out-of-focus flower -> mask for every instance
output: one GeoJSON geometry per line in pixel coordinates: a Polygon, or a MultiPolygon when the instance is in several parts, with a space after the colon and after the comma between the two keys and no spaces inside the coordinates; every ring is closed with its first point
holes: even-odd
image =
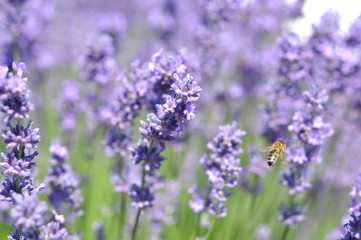
{"type": "Polygon", "coordinates": [[[225,217],[228,211],[224,205],[226,199],[232,194],[227,190],[236,186],[239,174],[241,170],[239,166],[240,162],[236,157],[244,151],[239,147],[242,142],[242,137],[247,133],[236,128],[236,123],[234,122],[231,124],[219,127],[220,132],[214,137],[213,141],[208,142],[207,147],[211,152],[210,157],[209,158],[206,154],[201,158],[200,163],[205,166],[205,172],[210,183],[207,193],[205,196],[199,193],[199,187],[195,186],[189,189],[189,193],[193,195],[193,200],[189,203],[194,213],[197,213],[206,211],[219,218],[225,217]]]}
{"type": "Polygon", "coordinates": [[[89,43],[83,56],[81,59],[82,72],[80,77],[86,81],[95,82],[101,85],[109,83],[115,75],[117,70],[116,63],[113,57],[114,51],[112,40],[110,36],[105,34],[102,34],[95,39],[89,43]]]}
{"type": "Polygon", "coordinates": [[[351,191],[349,195],[351,198],[351,204],[348,205],[349,208],[348,211],[351,217],[345,225],[344,224],[345,233],[340,236],[339,240],[344,240],[359,239],[361,236],[360,225],[361,227],[361,192],[360,187],[361,185],[359,181],[357,180],[351,191]]]}
{"type": "Polygon", "coordinates": [[[301,208],[296,204],[293,205],[292,208],[290,208],[285,204],[287,203],[282,202],[280,206],[279,210],[281,213],[281,214],[278,219],[286,225],[286,226],[294,228],[299,222],[304,221],[305,217],[303,214],[304,213],[306,209],[305,208],[301,208]]]}
{"type": "Polygon", "coordinates": [[[60,126],[62,130],[69,132],[73,131],[77,125],[77,116],[82,109],[81,108],[82,102],[81,104],[80,87],[77,82],[71,80],[67,80],[62,83],[62,89],[58,98],[55,102],[55,106],[58,113],[58,117],[60,118],[60,126]]]}
{"type": "Polygon", "coordinates": [[[104,228],[104,224],[101,220],[97,220],[97,221],[93,223],[92,228],[93,231],[96,237],[96,239],[100,240],[104,240],[105,238],[104,228]]]}
{"type": "Polygon", "coordinates": [[[15,193],[13,194],[14,202],[14,206],[10,212],[10,216],[15,220],[14,224],[17,226],[22,226],[25,231],[38,226],[42,224],[44,220],[44,216],[43,215],[47,209],[47,206],[45,202],[39,202],[36,192],[31,195],[24,195],[15,193]]]}
{"type": "Polygon", "coordinates": [[[50,162],[50,166],[48,170],[48,174],[45,179],[45,184],[50,187],[48,194],[49,200],[54,207],[59,211],[63,213],[67,212],[67,221],[69,222],[73,221],[75,217],[79,217],[83,215],[82,207],[81,207],[83,200],[81,196],[81,192],[79,188],[79,180],[77,176],[73,173],[70,165],[66,164],[66,162],[68,159],[68,152],[66,147],[61,145],[59,142],[55,142],[50,146],[49,150],[51,154],[50,162]]]}

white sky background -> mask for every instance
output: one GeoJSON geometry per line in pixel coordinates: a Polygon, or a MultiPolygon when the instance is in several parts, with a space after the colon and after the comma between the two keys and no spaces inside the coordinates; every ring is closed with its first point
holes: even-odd
{"type": "Polygon", "coordinates": [[[304,18],[291,24],[291,29],[301,35],[308,35],[311,31],[311,27],[313,23],[318,23],[321,17],[324,13],[330,9],[332,9],[340,14],[341,18],[340,26],[343,31],[347,30],[352,21],[358,17],[361,13],[361,0],[307,0],[303,9],[304,18]]]}

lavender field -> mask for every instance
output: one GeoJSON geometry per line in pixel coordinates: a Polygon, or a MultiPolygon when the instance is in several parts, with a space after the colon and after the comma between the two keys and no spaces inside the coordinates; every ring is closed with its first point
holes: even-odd
{"type": "Polygon", "coordinates": [[[61,0],[0,0],[0,127],[2,131],[0,148],[0,239],[17,240],[161,240],[304,240],[344,240],[361,239],[361,6],[360,15],[345,27],[341,24],[344,16],[333,10],[319,12],[322,16],[306,35],[296,31],[295,25],[305,18],[305,0],[135,0],[131,1],[61,0]]]}

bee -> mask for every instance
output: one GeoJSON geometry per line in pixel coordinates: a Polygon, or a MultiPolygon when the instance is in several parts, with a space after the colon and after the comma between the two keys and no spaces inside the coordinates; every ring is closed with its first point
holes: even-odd
{"type": "Polygon", "coordinates": [[[286,148],[286,144],[284,140],[279,139],[270,147],[270,151],[267,157],[267,162],[269,166],[273,166],[275,163],[278,157],[280,157],[281,161],[286,167],[286,163],[284,161],[284,152],[286,148]]]}

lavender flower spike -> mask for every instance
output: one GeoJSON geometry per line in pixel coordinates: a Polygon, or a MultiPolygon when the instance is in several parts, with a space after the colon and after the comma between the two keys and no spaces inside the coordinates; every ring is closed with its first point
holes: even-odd
{"type": "Polygon", "coordinates": [[[239,147],[242,142],[242,137],[247,133],[236,128],[236,121],[231,124],[219,127],[220,131],[217,136],[213,138],[213,141],[208,142],[207,147],[211,152],[210,157],[206,154],[202,156],[200,163],[205,166],[204,171],[208,178],[209,184],[210,185],[205,195],[199,194],[199,187],[195,186],[189,189],[189,193],[193,195],[193,199],[190,203],[190,206],[195,214],[206,211],[219,218],[224,218],[227,214],[227,210],[224,204],[231,194],[228,189],[235,187],[241,170],[239,166],[240,162],[236,157],[244,151],[239,147]]]}
{"type": "Polygon", "coordinates": [[[166,143],[171,141],[182,135],[185,129],[186,121],[194,118],[194,114],[198,107],[195,103],[198,99],[202,90],[189,74],[184,78],[180,78],[176,73],[172,76],[177,80],[171,86],[170,95],[166,96],[166,103],[156,105],[156,113],[151,113],[147,115],[146,122],[142,121],[138,132],[143,136],[131,150],[133,160],[135,164],[142,164],[143,169],[141,185],[133,184],[129,193],[133,200],[132,205],[138,208],[138,210],[132,234],[132,239],[136,238],[137,229],[139,221],[141,210],[151,206],[154,198],[152,191],[152,184],[151,179],[155,169],[160,168],[162,162],[165,158],[159,154],[164,151],[166,143]],[[150,177],[148,180],[146,176],[150,177]]]}
{"type": "Polygon", "coordinates": [[[67,235],[67,229],[61,229],[63,222],[56,224],[57,221],[62,218],[60,215],[55,214],[55,221],[46,219],[47,204],[44,202],[39,202],[38,193],[44,190],[44,184],[40,184],[38,188],[33,187],[33,179],[30,178],[32,169],[36,164],[34,160],[38,153],[32,150],[36,148],[40,140],[38,133],[39,129],[31,130],[32,121],[28,121],[27,125],[25,128],[22,120],[28,117],[29,110],[32,110],[32,105],[29,101],[29,92],[26,87],[26,78],[22,78],[22,73],[26,71],[24,63],[13,63],[13,69],[17,72],[16,76],[5,67],[0,67],[0,107],[1,111],[7,114],[5,118],[8,129],[3,131],[2,136],[9,152],[5,153],[0,153],[0,155],[4,161],[0,163],[0,167],[4,169],[1,173],[6,176],[2,183],[2,187],[0,191],[0,200],[10,202],[13,207],[10,211],[10,215],[13,220],[13,225],[16,231],[7,236],[9,240],[32,239],[44,240],[47,239],[64,239],[67,235]],[[13,119],[17,120],[15,127],[12,125],[13,119]],[[46,226],[42,226],[45,222],[46,226]]]}
{"type": "Polygon", "coordinates": [[[83,200],[81,196],[81,192],[79,188],[79,179],[73,173],[70,165],[66,164],[66,162],[68,159],[68,151],[66,147],[61,145],[59,142],[55,142],[50,146],[49,150],[51,154],[49,172],[48,176],[45,178],[45,182],[50,188],[49,196],[49,200],[56,209],[62,212],[66,210],[68,214],[67,221],[71,222],[74,217],[79,217],[83,215],[83,212],[81,207],[83,200]]]}
{"type": "MultiPolygon", "coordinates": [[[[361,185],[360,181],[357,180],[351,191],[349,195],[351,198],[351,204],[348,204],[349,209],[348,212],[350,213],[351,219],[344,225],[345,233],[345,234],[340,236],[339,240],[345,240],[360,239],[361,235],[361,185]]],[[[359,175],[361,176],[361,172],[359,175]]]]}

